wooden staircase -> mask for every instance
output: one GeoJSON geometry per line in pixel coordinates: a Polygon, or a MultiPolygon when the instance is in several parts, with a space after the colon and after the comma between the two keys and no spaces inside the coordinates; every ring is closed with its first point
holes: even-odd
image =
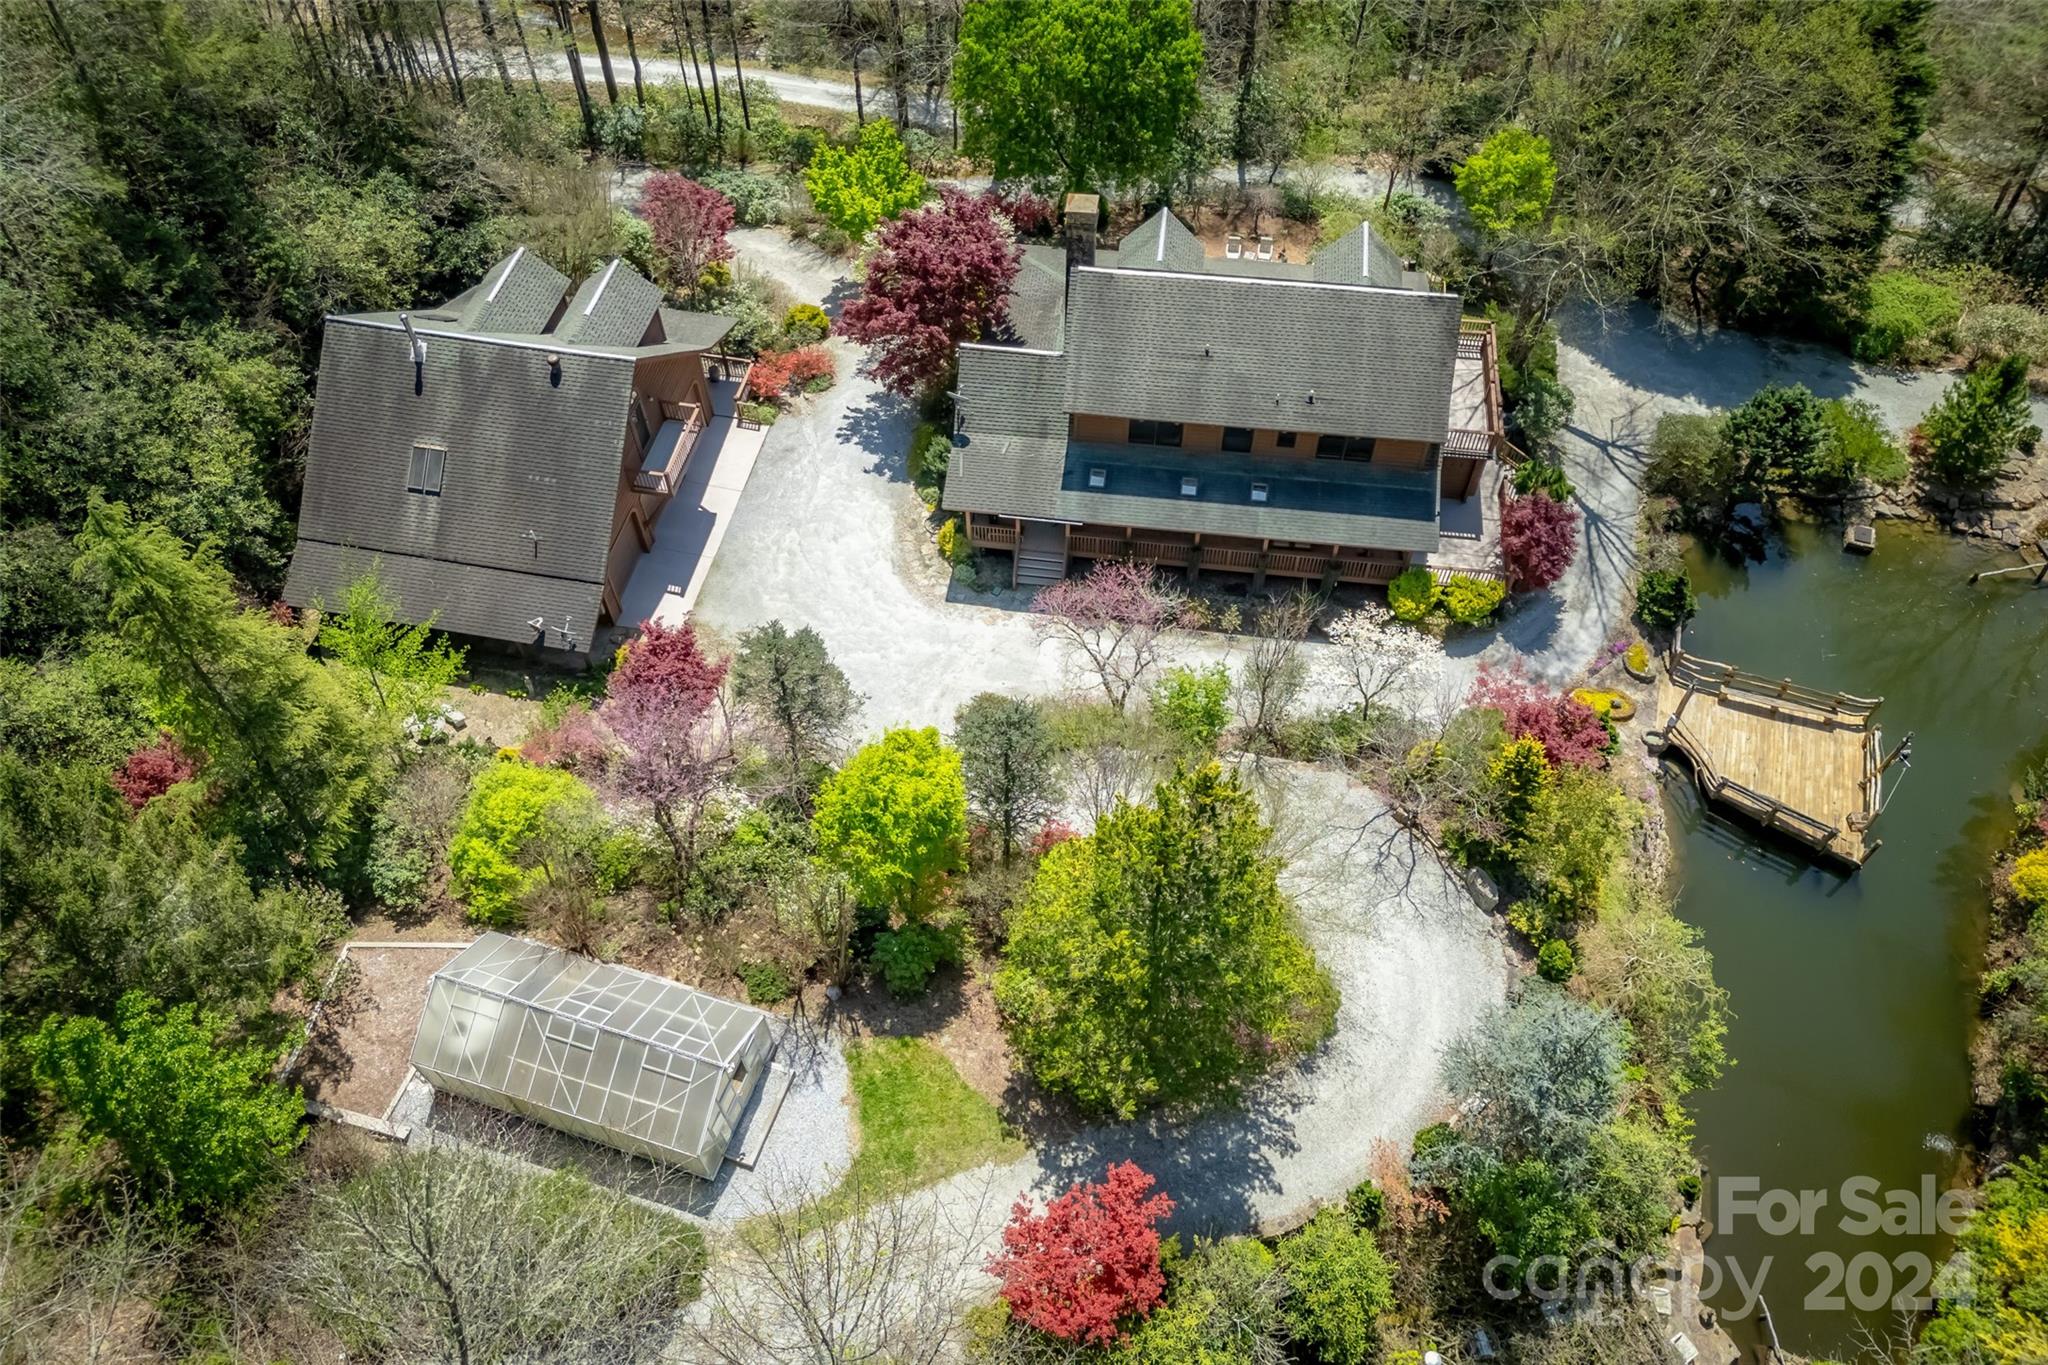
{"type": "Polygon", "coordinates": [[[1013,587],[1036,588],[1059,582],[1066,577],[1068,565],[1067,528],[1062,524],[1026,520],[1022,524],[1013,559],[1013,587]]]}

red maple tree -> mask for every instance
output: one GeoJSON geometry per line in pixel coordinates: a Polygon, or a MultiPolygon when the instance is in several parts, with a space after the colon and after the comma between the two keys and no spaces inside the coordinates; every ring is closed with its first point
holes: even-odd
{"type": "Polygon", "coordinates": [[[1574,560],[1578,543],[1579,516],[1576,508],[1556,501],[1543,491],[1535,491],[1506,502],[1500,515],[1501,544],[1512,587],[1519,592],[1550,587],[1561,578],[1574,560]]]}
{"type": "Polygon", "coordinates": [[[1534,738],[1540,742],[1551,765],[1569,764],[1591,768],[1604,766],[1609,735],[1594,708],[1570,696],[1545,689],[1528,678],[1517,664],[1505,671],[1482,665],[1470,697],[1471,705],[1499,710],[1510,738],[1534,738]]]}
{"type": "Polygon", "coordinates": [[[734,207],[723,193],[678,174],[661,171],[650,176],[642,192],[638,211],[650,228],[660,265],[669,287],[697,296],[705,268],[713,262],[731,259],[733,252],[726,236],[736,221],[734,207]]]}
{"type": "Polygon", "coordinates": [[[1135,1164],[1127,1161],[1110,1166],[1101,1182],[1075,1185],[1050,1203],[1043,1214],[1034,1214],[1029,1201],[1019,1200],[1002,1235],[1003,1248],[988,1263],[1015,1318],[1038,1330],[1067,1341],[1101,1344],[1119,1339],[1125,1320],[1146,1315],[1161,1302],[1164,1286],[1156,1224],[1171,1213],[1175,1203],[1165,1194],[1149,1194],[1156,1181],[1135,1164]]]}
{"type": "Polygon", "coordinates": [[[111,775],[111,782],[132,810],[138,810],[176,784],[189,780],[196,774],[200,763],[168,732],[163,732],[157,740],[130,753],[111,775]]]}
{"type": "Polygon", "coordinates": [[[998,201],[946,188],[939,204],[905,215],[883,227],[861,295],[846,305],[837,323],[837,331],[871,348],[863,368],[889,391],[909,396],[937,386],[950,373],[958,345],[988,336],[1007,320],[1007,295],[1023,257],[997,217],[998,201]]]}

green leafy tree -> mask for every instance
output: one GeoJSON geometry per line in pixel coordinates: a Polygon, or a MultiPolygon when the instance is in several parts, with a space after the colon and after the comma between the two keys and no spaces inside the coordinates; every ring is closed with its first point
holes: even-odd
{"type": "Polygon", "coordinates": [[[303,1104],[299,1093],[268,1082],[277,1054],[257,1045],[222,1045],[220,1022],[191,1008],[165,1008],[137,991],[120,999],[113,1028],[97,1018],[51,1017],[25,1045],[37,1079],[79,1123],[86,1138],[115,1142],[130,1169],[147,1187],[186,1208],[229,1206],[261,1188],[300,1139],[303,1104]]]}
{"type": "Polygon", "coordinates": [[[1882,415],[1873,403],[1859,399],[1830,399],[1823,404],[1823,416],[1828,430],[1827,479],[1841,484],[1860,477],[1882,484],[1896,484],[1904,480],[1909,468],[1906,456],[1883,421],[1882,415]]]}
{"type": "Polygon", "coordinates": [[[793,792],[807,792],[832,746],[859,707],[861,699],[829,655],[821,637],[809,626],[790,632],[778,619],[742,633],[729,672],[736,699],[760,713],[778,738],[789,786],[793,792]]]}
{"type": "Polygon", "coordinates": [[[1937,1297],[1935,1315],[1923,1332],[1917,1357],[1933,1365],[1970,1365],[2037,1360],[2048,1356],[2048,1160],[2038,1155],[2021,1155],[1999,1177],[1986,1183],[1980,1207],[1958,1238],[1958,1251],[1968,1260],[1970,1294],[1937,1297]]]}
{"type": "Polygon", "coordinates": [[[1807,492],[1822,482],[1822,463],[1829,446],[1829,434],[1821,401],[1803,385],[1768,385],[1729,413],[1722,428],[1739,485],[1751,490],[1782,489],[1807,492]]]}
{"type": "Polygon", "coordinates": [[[1324,1208],[1307,1226],[1278,1244],[1276,1258],[1287,1287],[1282,1310],[1293,1340],[1308,1344],[1325,1365],[1363,1365],[1373,1357],[1379,1338],[1377,1318],[1393,1308],[1392,1270],[1369,1232],[1357,1227],[1341,1207],[1324,1208]]]}
{"type": "Polygon", "coordinates": [[[1040,708],[1033,702],[982,692],[960,708],[955,719],[954,743],[961,755],[968,806],[999,835],[1002,860],[1008,862],[1021,840],[1056,811],[1062,794],[1057,748],[1040,708]]]}
{"type": "Polygon", "coordinates": [[[1182,135],[1197,114],[1204,47],[1192,21],[1188,0],[988,0],[968,7],[961,18],[952,92],[963,119],[963,148],[971,155],[988,159],[998,180],[1024,180],[1049,191],[1144,184],[1170,174],[1182,135]]]}
{"type": "Polygon", "coordinates": [[[1496,131],[1456,169],[1455,186],[1475,226],[1485,233],[1503,233],[1531,226],[1541,221],[1551,203],[1557,177],[1549,139],[1519,126],[1509,125],[1496,131]]]}
{"type": "Polygon", "coordinates": [[[387,599],[375,568],[348,585],[340,611],[322,617],[317,641],[343,664],[365,707],[398,728],[407,719],[425,719],[462,671],[465,653],[433,633],[433,619],[409,626],[400,623],[400,605],[387,599]]]}
{"type": "Polygon", "coordinates": [[[1333,1024],[1338,992],[1294,927],[1292,909],[1277,885],[1278,862],[1267,850],[1269,833],[1249,792],[1213,763],[1160,784],[1149,807],[1119,802],[1088,837],[1065,841],[1046,856],[1024,901],[1012,912],[1009,938],[994,989],[1014,1044],[1042,1084],[1072,1096],[1090,1110],[1128,1118],[1147,1105],[1210,1099],[1230,1093],[1276,1058],[1300,1053],[1325,1036],[1333,1024]]]}
{"type": "Polygon", "coordinates": [[[1151,691],[1152,714],[1158,722],[1191,750],[1211,754],[1231,719],[1229,673],[1223,665],[1219,664],[1203,669],[1181,666],[1168,670],[1151,691]]]}
{"type": "Polygon", "coordinates": [[[944,745],[935,728],[893,730],[856,753],[819,791],[812,821],[820,856],[844,874],[861,904],[892,909],[915,921],[924,918],[938,902],[945,877],[963,867],[967,837],[966,791],[960,753],[944,745]]]}
{"type": "Polygon", "coordinates": [[[1168,1298],[1125,1338],[1120,1357],[1136,1365],[1287,1365],[1286,1326],[1280,1305],[1287,1287],[1276,1266],[1274,1254],[1253,1237],[1198,1242],[1188,1256],[1167,1258],[1168,1298]]]}
{"type": "Polygon", "coordinates": [[[1995,480],[2016,448],[2039,440],[2041,429],[2030,421],[2026,357],[2010,355],[2001,361],[1977,366],[1949,388],[1922,421],[1920,428],[1930,469],[1941,481],[1958,486],[1980,485],[1995,480]]]}
{"type": "Polygon", "coordinates": [[[890,122],[875,120],[864,124],[851,148],[824,141],[818,145],[804,179],[815,207],[826,220],[854,239],[865,237],[878,223],[897,216],[924,201],[925,180],[909,166],[900,137],[890,122]]]}
{"type": "Polygon", "coordinates": [[[204,751],[251,855],[275,867],[299,860],[316,869],[331,867],[357,842],[369,815],[365,795],[373,776],[372,742],[362,717],[334,678],[307,657],[301,638],[261,613],[240,608],[225,570],[206,548],[189,553],[175,537],[158,527],[133,525],[124,506],[94,499],[79,537],[79,574],[106,594],[113,627],[132,653],[149,669],[160,716],[183,737],[204,751]]]}
{"type": "Polygon", "coordinates": [[[1630,1023],[1635,1050],[1654,1086],[1677,1096],[1713,1083],[1726,1065],[1727,993],[1713,981],[1711,953],[1702,945],[1700,930],[1676,917],[1660,897],[1640,893],[1603,912],[1579,932],[1577,959],[1583,982],[1593,997],[1612,1006],[1630,1023]]]}
{"type": "Polygon", "coordinates": [[[579,854],[596,840],[595,797],[581,781],[566,771],[534,766],[515,759],[501,759],[477,777],[467,807],[448,848],[453,890],[467,902],[470,918],[490,926],[509,927],[520,922],[522,904],[542,882],[567,882],[581,871],[579,854]]]}

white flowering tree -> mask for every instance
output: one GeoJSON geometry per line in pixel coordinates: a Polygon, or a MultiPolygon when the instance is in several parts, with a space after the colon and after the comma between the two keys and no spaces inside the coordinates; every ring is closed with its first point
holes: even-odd
{"type": "Polygon", "coordinates": [[[1367,718],[1420,672],[1444,656],[1440,642],[1430,635],[1397,621],[1387,607],[1371,602],[1340,615],[1325,630],[1333,648],[1324,653],[1324,665],[1335,674],[1335,684],[1355,698],[1362,716],[1367,718]]]}

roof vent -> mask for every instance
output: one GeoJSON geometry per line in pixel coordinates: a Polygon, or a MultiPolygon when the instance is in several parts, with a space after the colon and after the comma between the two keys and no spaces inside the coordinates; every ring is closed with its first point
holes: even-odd
{"type": "Polygon", "coordinates": [[[1244,252],[1244,242],[1241,235],[1233,233],[1226,235],[1225,254],[1228,259],[1238,259],[1242,257],[1244,252]]]}
{"type": "Polygon", "coordinates": [[[1101,489],[1106,487],[1106,467],[1090,467],[1087,479],[1088,487],[1092,489],[1101,489]]]}
{"type": "Polygon", "coordinates": [[[1182,497],[1192,498],[1197,496],[1199,491],[1199,484],[1197,478],[1192,475],[1183,475],[1180,484],[1180,493],[1182,497]]]}
{"type": "Polygon", "coordinates": [[[1250,502],[1265,504],[1269,499],[1269,485],[1264,482],[1253,482],[1250,487],[1250,502]]]}

